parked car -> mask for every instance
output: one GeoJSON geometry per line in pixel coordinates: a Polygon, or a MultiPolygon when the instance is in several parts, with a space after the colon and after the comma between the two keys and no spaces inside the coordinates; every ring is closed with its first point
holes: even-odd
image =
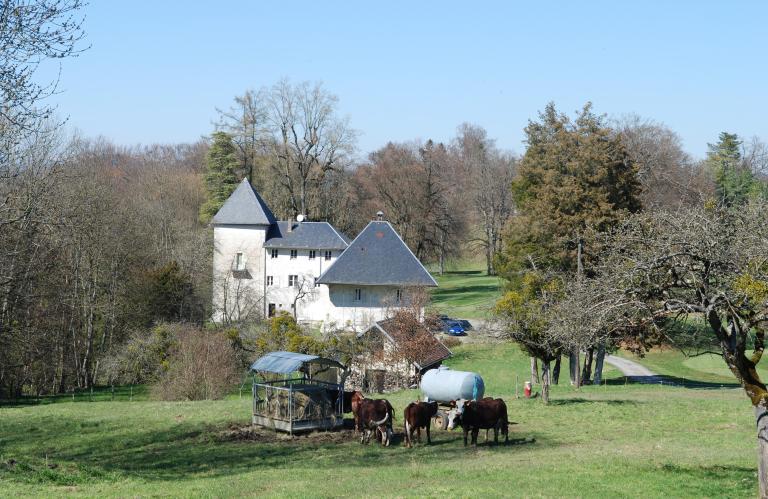
{"type": "Polygon", "coordinates": [[[466,334],[465,330],[459,322],[454,320],[443,320],[443,332],[451,336],[465,336],[466,334]]]}
{"type": "Polygon", "coordinates": [[[465,331],[468,331],[473,329],[473,327],[469,320],[458,320],[457,321],[462,327],[465,331]]]}

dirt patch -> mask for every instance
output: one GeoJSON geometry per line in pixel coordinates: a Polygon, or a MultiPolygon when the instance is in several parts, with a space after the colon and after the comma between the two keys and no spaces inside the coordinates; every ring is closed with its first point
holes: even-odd
{"type": "MultiPolygon", "coordinates": [[[[355,442],[359,442],[360,436],[353,431],[351,427],[325,431],[313,431],[297,433],[292,436],[286,433],[255,425],[231,423],[226,428],[212,431],[217,441],[224,442],[243,442],[276,443],[283,445],[300,445],[355,442]]],[[[393,443],[401,441],[404,436],[396,431],[393,435],[393,443]]]]}
{"type": "Polygon", "coordinates": [[[286,433],[273,430],[255,425],[233,423],[215,433],[216,440],[224,442],[245,441],[264,443],[296,444],[301,445],[309,443],[340,443],[354,441],[357,437],[353,430],[348,429],[302,432],[292,436],[286,433]]]}

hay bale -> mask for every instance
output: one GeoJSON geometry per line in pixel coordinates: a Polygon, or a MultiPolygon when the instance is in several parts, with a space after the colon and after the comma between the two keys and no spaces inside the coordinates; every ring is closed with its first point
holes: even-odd
{"type": "Polygon", "coordinates": [[[293,413],[291,414],[290,407],[289,392],[284,390],[275,390],[267,393],[265,399],[266,412],[265,416],[282,420],[288,420],[292,417],[294,421],[302,420],[323,419],[334,415],[334,407],[325,390],[312,385],[293,385],[293,413]]]}

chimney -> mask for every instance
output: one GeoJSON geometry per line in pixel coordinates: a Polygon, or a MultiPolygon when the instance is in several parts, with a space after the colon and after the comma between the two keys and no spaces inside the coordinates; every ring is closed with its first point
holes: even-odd
{"type": "Polygon", "coordinates": [[[379,221],[383,221],[384,219],[384,212],[380,210],[376,213],[377,218],[379,221]]]}

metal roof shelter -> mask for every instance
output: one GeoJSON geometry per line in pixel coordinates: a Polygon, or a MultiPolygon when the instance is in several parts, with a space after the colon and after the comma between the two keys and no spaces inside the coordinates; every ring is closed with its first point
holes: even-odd
{"type": "Polygon", "coordinates": [[[289,374],[300,370],[305,363],[325,364],[331,366],[343,368],[341,364],[333,360],[323,358],[318,356],[284,351],[276,351],[267,354],[256,360],[251,366],[251,371],[261,371],[279,374],[289,374]]]}
{"type": "Polygon", "coordinates": [[[343,411],[344,377],[342,373],[344,366],[337,361],[314,355],[283,351],[276,351],[264,355],[251,365],[251,372],[268,373],[285,376],[284,378],[275,380],[253,381],[253,424],[288,432],[337,428],[343,425],[343,411]]]}

